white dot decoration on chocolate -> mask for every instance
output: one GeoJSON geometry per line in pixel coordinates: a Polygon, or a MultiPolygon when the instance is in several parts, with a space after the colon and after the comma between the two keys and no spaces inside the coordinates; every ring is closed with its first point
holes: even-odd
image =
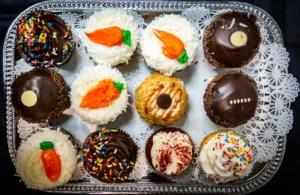
{"type": "Polygon", "coordinates": [[[233,46],[238,47],[240,47],[246,45],[247,41],[247,36],[244,32],[240,31],[236,31],[232,33],[230,37],[230,42],[233,46]]]}
{"type": "Polygon", "coordinates": [[[251,102],[251,98],[246,98],[242,99],[230,100],[229,103],[230,105],[234,104],[238,104],[251,102]]]}
{"type": "Polygon", "coordinates": [[[37,100],[37,95],[32,91],[29,90],[24,92],[23,93],[21,96],[21,101],[25,106],[30,107],[34,106],[36,104],[37,100]]]}

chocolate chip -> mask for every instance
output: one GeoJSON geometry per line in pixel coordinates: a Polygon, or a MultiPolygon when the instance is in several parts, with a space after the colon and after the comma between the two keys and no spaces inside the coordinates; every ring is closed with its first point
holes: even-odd
{"type": "Polygon", "coordinates": [[[167,94],[160,94],[156,100],[157,105],[162,109],[168,109],[171,105],[172,101],[171,97],[167,94]]]}

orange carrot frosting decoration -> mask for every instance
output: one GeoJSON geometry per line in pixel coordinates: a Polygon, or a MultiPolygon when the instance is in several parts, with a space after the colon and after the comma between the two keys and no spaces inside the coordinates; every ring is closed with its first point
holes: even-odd
{"type": "Polygon", "coordinates": [[[112,27],[105,28],[103,29],[99,29],[93,32],[89,33],[85,32],[85,33],[89,39],[93,42],[108,46],[108,47],[117,46],[121,46],[123,42],[127,45],[130,46],[131,46],[131,33],[129,30],[125,30],[120,28],[116,26],[112,26],[112,27]]]}
{"type": "Polygon", "coordinates": [[[40,143],[40,149],[43,150],[41,154],[41,159],[43,163],[45,172],[47,177],[53,182],[57,181],[58,177],[59,178],[61,171],[61,162],[59,156],[54,149],[54,145],[52,142],[48,141],[45,141],[40,143]]]}
{"type": "Polygon", "coordinates": [[[124,84],[119,82],[113,82],[112,79],[108,78],[103,80],[102,80],[93,88],[89,90],[85,96],[84,96],[80,105],[80,107],[85,108],[95,109],[107,107],[111,105],[120,95],[124,86],[124,84]]]}
{"type": "Polygon", "coordinates": [[[171,59],[177,59],[180,63],[184,63],[188,61],[188,56],[185,49],[184,48],[184,44],[181,40],[181,39],[170,33],[164,31],[153,29],[153,32],[158,39],[163,43],[162,49],[165,56],[171,59]]]}

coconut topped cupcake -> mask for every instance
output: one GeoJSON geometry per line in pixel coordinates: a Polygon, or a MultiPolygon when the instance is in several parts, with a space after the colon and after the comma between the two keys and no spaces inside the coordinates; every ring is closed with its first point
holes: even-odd
{"type": "Polygon", "coordinates": [[[55,15],[47,11],[38,10],[31,13],[27,16],[23,18],[18,26],[17,51],[25,60],[27,62],[33,66],[46,67],[61,65],[67,62],[71,57],[72,52],[75,46],[75,42],[72,36],[71,29],[69,25],[65,23],[62,19],[55,15]]]}
{"type": "Polygon", "coordinates": [[[80,117],[80,118],[89,123],[98,124],[105,124],[113,120],[124,111],[125,111],[128,103],[128,97],[127,86],[125,80],[122,75],[117,69],[113,69],[107,66],[103,65],[99,65],[94,67],[87,67],[82,70],[72,85],[71,96],[72,106],[80,117]]]}
{"type": "Polygon", "coordinates": [[[84,43],[87,51],[94,61],[98,63],[105,63],[114,66],[124,63],[128,64],[129,60],[133,54],[137,46],[138,40],[138,27],[134,20],[133,16],[126,13],[125,11],[116,9],[104,9],[99,12],[97,12],[91,16],[88,20],[84,31],[83,38],[84,43]]]}
{"type": "Polygon", "coordinates": [[[184,69],[191,64],[196,54],[196,50],[198,46],[198,37],[196,31],[196,29],[188,20],[181,16],[172,14],[170,15],[164,15],[153,20],[147,27],[144,31],[141,37],[140,44],[143,56],[148,66],[155,69],[160,72],[167,75],[171,75],[175,72],[184,69]]]}
{"type": "Polygon", "coordinates": [[[238,134],[231,131],[224,130],[219,132],[214,133],[206,137],[202,143],[200,149],[200,154],[198,158],[202,168],[206,174],[206,176],[212,178],[217,183],[224,183],[236,179],[245,175],[249,165],[253,160],[252,152],[249,146],[238,134]]]}
{"type": "Polygon", "coordinates": [[[16,170],[18,174],[24,182],[28,188],[37,189],[46,189],[56,187],[64,184],[68,182],[72,175],[76,167],[77,161],[76,151],[71,141],[69,136],[59,131],[48,129],[50,128],[42,128],[37,132],[30,136],[27,140],[22,143],[18,149],[17,157],[16,170]]]}

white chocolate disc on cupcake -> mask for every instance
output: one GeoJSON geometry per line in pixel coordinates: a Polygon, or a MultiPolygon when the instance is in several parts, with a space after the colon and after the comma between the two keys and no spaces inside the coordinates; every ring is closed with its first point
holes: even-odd
{"type": "Polygon", "coordinates": [[[36,132],[20,145],[18,149],[17,156],[16,170],[18,175],[20,176],[28,188],[37,189],[47,189],[55,187],[60,186],[68,182],[71,177],[72,176],[77,164],[77,156],[76,151],[69,137],[61,132],[55,130],[51,130],[47,128],[42,128],[40,132],[36,132]]]}
{"type": "Polygon", "coordinates": [[[105,124],[116,119],[121,113],[125,111],[128,104],[128,96],[127,85],[125,80],[120,71],[114,68],[104,65],[98,65],[94,67],[87,67],[82,70],[76,79],[73,83],[71,89],[71,98],[72,106],[81,119],[89,123],[96,124],[105,124]]]}
{"type": "Polygon", "coordinates": [[[198,36],[195,27],[185,18],[179,15],[170,14],[172,15],[165,15],[157,18],[151,22],[143,32],[140,40],[140,44],[143,56],[148,66],[166,75],[171,75],[177,71],[184,69],[191,64],[196,54],[197,49],[198,45],[198,36]]]}
{"type": "Polygon", "coordinates": [[[83,34],[83,41],[88,53],[96,63],[104,63],[113,66],[124,63],[128,64],[128,62],[131,57],[136,49],[139,35],[138,31],[138,27],[134,20],[133,16],[128,14],[124,11],[116,9],[104,9],[99,12],[94,13],[88,20],[83,34]]]}

